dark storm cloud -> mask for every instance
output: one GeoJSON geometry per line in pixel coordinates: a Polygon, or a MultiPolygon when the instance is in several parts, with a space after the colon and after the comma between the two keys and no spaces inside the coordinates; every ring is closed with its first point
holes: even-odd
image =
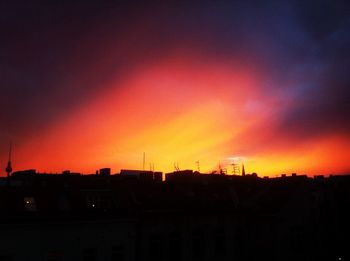
{"type": "Polygon", "coordinates": [[[139,63],[156,54],[152,49],[161,47],[161,43],[157,41],[148,41],[148,30],[153,28],[147,24],[158,25],[152,19],[152,5],[132,5],[121,2],[105,3],[94,3],[87,1],[64,1],[57,3],[40,3],[32,1],[9,1],[1,3],[0,16],[2,41],[0,41],[0,73],[1,103],[0,120],[1,124],[0,133],[1,140],[13,139],[18,140],[27,139],[29,134],[38,135],[44,129],[68,115],[74,108],[91,99],[102,90],[109,79],[124,75],[139,63]]]}
{"type": "Polygon", "coordinates": [[[86,3],[73,4],[67,1],[55,4],[46,3],[42,4],[28,1],[19,2],[11,1],[6,3],[2,1],[0,16],[2,41],[0,43],[0,64],[1,106],[0,119],[1,124],[0,135],[5,139],[18,139],[31,133],[37,133],[68,113],[74,106],[78,106],[85,96],[95,92],[96,83],[103,83],[103,79],[108,76],[108,70],[102,71],[95,70],[96,76],[92,73],[91,63],[99,63],[98,54],[92,49],[94,42],[86,38],[107,7],[107,5],[90,5],[86,3]],[[85,46],[84,40],[90,41],[91,50],[85,46]],[[68,82],[74,82],[74,85],[64,85],[68,82]]]}
{"type": "Polygon", "coordinates": [[[281,121],[280,131],[298,138],[315,137],[332,133],[337,134],[349,135],[350,131],[350,123],[347,119],[350,114],[350,79],[349,75],[350,61],[350,54],[349,50],[350,42],[350,3],[343,1],[321,1],[317,4],[310,1],[303,2],[303,4],[295,5],[301,28],[311,38],[313,43],[304,63],[297,63],[298,66],[305,69],[298,72],[304,75],[297,84],[306,86],[300,89],[295,100],[295,106],[284,117],[281,121]]]}
{"type": "Polygon", "coordinates": [[[64,68],[63,64],[70,50],[70,44],[74,44],[75,34],[80,31],[70,29],[75,25],[70,23],[65,27],[63,21],[72,17],[62,11],[48,6],[39,7],[38,5],[22,2],[24,3],[14,3],[2,4],[1,13],[1,30],[2,40],[0,44],[0,53],[1,57],[0,64],[1,72],[0,76],[2,97],[1,95],[2,108],[1,113],[2,130],[4,133],[4,129],[11,134],[25,131],[30,131],[43,120],[45,122],[51,119],[48,114],[54,109],[56,95],[60,93],[55,86],[56,81],[61,77],[64,72],[64,68]]]}
{"type": "Polygon", "coordinates": [[[181,3],[127,4],[126,2],[90,4],[85,1],[72,3],[68,1],[57,4],[40,4],[28,1],[1,3],[0,14],[2,40],[0,44],[0,83],[1,89],[0,136],[2,140],[14,137],[18,139],[37,132],[64,117],[73,109],[99,92],[109,78],[122,77],[140,65],[144,66],[178,48],[194,50],[205,63],[208,56],[214,60],[246,64],[265,75],[266,82],[260,84],[272,95],[277,91],[283,95],[296,97],[297,104],[280,119],[279,130],[288,134],[307,136],[317,131],[321,134],[335,129],[349,132],[349,124],[346,118],[349,113],[349,80],[348,76],[349,60],[349,4],[345,1],[273,1],[188,1],[181,3]]]}

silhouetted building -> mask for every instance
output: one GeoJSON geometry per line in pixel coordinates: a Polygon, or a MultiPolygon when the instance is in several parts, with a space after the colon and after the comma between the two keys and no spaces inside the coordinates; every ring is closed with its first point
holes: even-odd
{"type": "Polygon", "coordinates": [[[168,173],[164,182],[154,176],[156,171],[122,170],[120,174],[111,174],[109,169],[99,170],[99,175],[73,175],[69,172],[58,174],[38,173],[34,170],[16,171],[8,178],[0,178],[0,260],[177,260],[340,260],[347,260],[349,252],[348,247],[349,226],[350,176],[317,177],[313,179],[303,175],[295,175],[276,178],[260,178],[252,174],[242,176],[203,174],[189,170],[168,173]]]}
{"type": "Polygon", "coordinates": [[[101,170],[100,168],[99,174],[103,176],[109,176],[111,173],[111,169],[109,168],[102,168],[101,170]]]}
{"type": "Polygon", "coordinates": [[[152,181],[161,182],[162,180],[162,172],[158,172],[141,170],[129,170],[123,169],[120,171],[120,175],[127,176],[133,176],[143,181],[152,181]]]}

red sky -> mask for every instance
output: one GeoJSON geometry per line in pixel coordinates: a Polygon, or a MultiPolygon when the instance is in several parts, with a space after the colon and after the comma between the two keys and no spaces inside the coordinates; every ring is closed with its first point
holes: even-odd
{"type": "Polygon", "coordinates": [[[0,163],[5,169],[9,144],[13,143],[13,170],[35,168],[39,171],[58,172],[67,169],[90,174],[103,167],[111,167],[114,173],[123,168],[142,169],[143,152],[146,156],[146,169],[151,165],[161,172],[174,171],[174,162],[182,169],[196,169],[199,160],[202,173],[217,170],[219,163],[231,173],[233,161],[245,163],[246,172],[257,172],[259,176],[275,176],[283,173],[338,174],[350,173],[350,123],[348,119],[350,112],[349,73],[349,5],[343,1],[323,1],[316,7],[312,1],[266,1],[256,5],[248,1],[202,1],[200,6],[195,2],[134,5],[126,3],[48,3],[44,5],[7,3],[3,5],[0,17],[5,27],[1,28],[0,58],[0,163]]]}
{"type": "Polygon", "coordinates": [[[142,169],[143,151],[146,155],[146,168],[154,164],[155,169],[167,172],[173,171],[175,162],[182,169],[196,169],[196,161],[200,162],[201,171],[208,172],[217,169],[219,163],[230,173],[232,169],[230,163],[244,161],[247,172],[256,172],[261,176],[271,176],[294,172],[311,174],[345,173],[349,170],[348,155],[349,137],[334,135],[301,141],[279,132],[277,126],[279,118],[292,106],[299,102],[293,98],[266,93],[258,84],[265,78],[247,67],[233,64],[221,64],[216,61],[207,64],[203,64],[188,56],[180,58],[176,55],[146,68],[141,68],[122,81],[109,81],[107,90],[102,92],[95,98],[81,104],[65,118],[59,121],[15,150],[14,155],[14,168],[19,169],[34,167],[41,171],[61,172],[64,168],[91,174],[100,167],[111,167],[115,173],[122,168],[142,169]]]}

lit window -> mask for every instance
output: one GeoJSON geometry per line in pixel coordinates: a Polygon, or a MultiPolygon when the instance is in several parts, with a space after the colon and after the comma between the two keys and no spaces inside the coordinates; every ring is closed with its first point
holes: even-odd
{"type": "Polygon", "coordinates": [[[36,205],[36,203],[34,197],[24,197],[24,206],[27,211],[29,211],[33,212],[37,210],[36,205]]]}
{"type": "Polygon", "coordinates": [[[86,204],[88,208],[100,208],[100,197],[97,195],[87,195],[86,200],[86,204]]]}

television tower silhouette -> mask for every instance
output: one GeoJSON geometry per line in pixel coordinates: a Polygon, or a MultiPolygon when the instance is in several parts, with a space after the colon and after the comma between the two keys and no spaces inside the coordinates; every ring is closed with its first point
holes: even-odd
{"type": "Polygon", "coordinates": [[[245,173],[244,162],[242,162],[242,176],[245,176],[245,173]]]}
{"type": "Polygon", "coordinates": [[[12,171],[11,161],[12,147],[12,143],[10,143],[9,156],[8,164],[7,165],[6,169],[5,169],[7,173],[7,177],[9,177],[12,171]]]}

